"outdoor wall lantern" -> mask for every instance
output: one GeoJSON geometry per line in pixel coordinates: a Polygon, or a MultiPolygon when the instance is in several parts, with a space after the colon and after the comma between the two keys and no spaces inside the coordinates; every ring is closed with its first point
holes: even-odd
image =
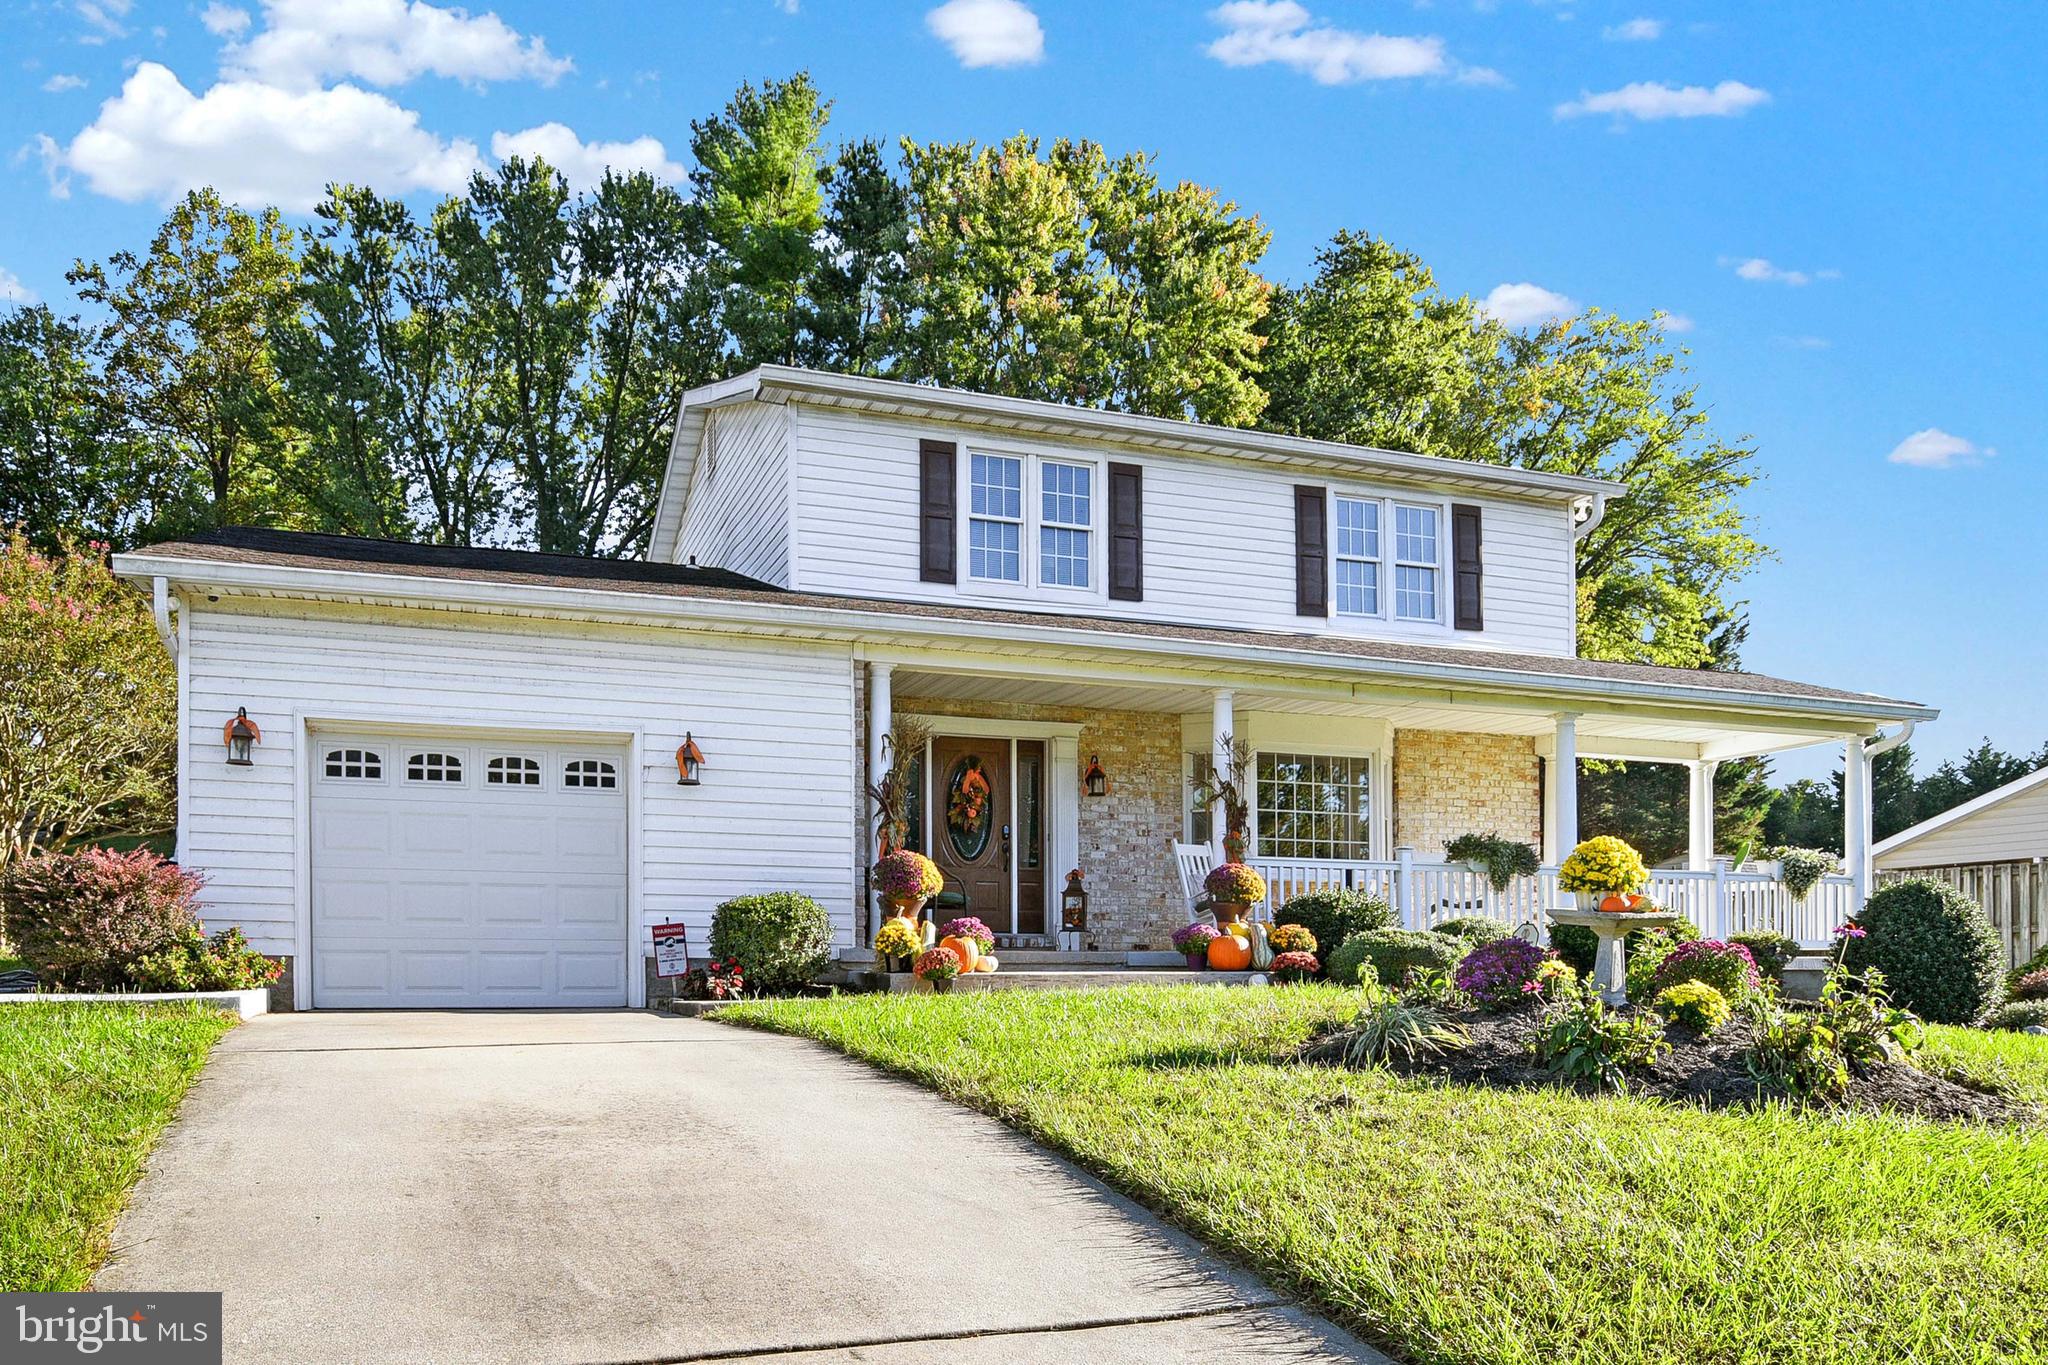
{"type": "Polygon", "coordinates": [[[678,785],[692,786],[701,784],[700,770],[705,761],[704,754],[695,743],[691,734],[686,732],[685,740],[675,753],[679,774],[678,785]]]}
{"type": "Polygon", "coordinates": [[[1087,927],[1087,907],[1089,896],[1083,885],[1082,874],[1078,868],[1068,874],[1065,887],[1061,895],[1062,931],[1073,932],[1085,931],[1087,927]]]}
{"type": "Polygon", "coordinates": [[[261,740],[260,728],[247,717],[246,707],[239,707],[236,716],[223,726],[224,742],[228,752],[227,763],[232,766],[252,766],[251,750],[253,744],[261,740]]]}
{"type": "Polygon", "coordinates": [[[1109,788],[1108,778],[1096,755],[1091,755],[1089,765],[1084,776],[1084,790],[1088,797],[1101,797],[1107,795],[1109,788]]]}

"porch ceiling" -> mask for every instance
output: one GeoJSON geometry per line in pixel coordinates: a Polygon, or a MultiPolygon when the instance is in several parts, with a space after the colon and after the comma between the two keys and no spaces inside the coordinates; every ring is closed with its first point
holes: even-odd
{"type": "MultiPolygon", "coordinates": [[[[1765,716],[1746,718],[1715,714],[1692,718],[1586,710],[1578,720],[1578,750],[1580,757],[1676,762],[1699,758],[1729,758],[1842,741],[1840,736],[1788,727],[1765,716]]],[[[898,665],[892,682],[895,697],[1002,705],[1029,705],[1082,710],[1131,710],[1209,716],[1214,686],[1159,682],[1116,683],[1055,677],[955,672],[898,665]]],[[[1529,736],[1543,753],[1555,731],[1554,711],[1513,704],[1487,704],[1482,700],[1332,700],[1238,686],[1232,689],[1238,713],[1256,712],[1388,720],[1398,729],[1425,729],[1529,736]]]]}

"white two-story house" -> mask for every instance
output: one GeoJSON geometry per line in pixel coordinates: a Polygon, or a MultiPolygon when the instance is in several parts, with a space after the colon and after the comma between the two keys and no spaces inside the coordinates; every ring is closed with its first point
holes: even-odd
{"type": "Polygon", "coordinates": [[[1538,844],[1551,865],[1575,842],[1578,757],[1682,762],[1694,774],[1691,870],[1662,876],[1657,891],[1711,928],[1769,922],[1824,936],[1867,884],[1869,756],[1934,711],[1912,703],[1758,676],[1594,662],[1576,658],[1574,546],[1624,488],[1596,480],[855,377],[769,366],[688,394],[669,461],[648,561],[628,563],[236,529],[120,555],[119,572],[152,590],[181,685],[179,858],[206,875],[206,917],[292,963],[286,997],[298,1007],[625,1005],[648,997],[652,925],[681,922],[701,955],[715,906],[741,892],[794,889],[822,901],[847,952],[869,936],[873,817],[866,791],[893,725],[914,715],[932,726],[913,805],[914,840],[1000,934],[1049,938],[1070,870],[1088,890],[1088,941],[1104,949],[1160,949],[1189,912],[1168,846],[1219,838],[1189,793],[1228,735],[1255,751],[1250,854],[1275,891],[1338,882],[1386,890],[1413,924],[1476,910],[1530,921],[1550,893],[1541,877],[1499,896],[1441,854],[1455,834],[1493,831],[1538,844]],[[1796,905],[1777,888],[1714,864],[1709,791],[1718,760],[1823,742],[1847,753],[1851,874],[1796,905]],[[236,763],[223,727],[243,712],[261,734],[236,763]],[[686,740],[704,757],[690,783],[677,762],[686,740]]]}

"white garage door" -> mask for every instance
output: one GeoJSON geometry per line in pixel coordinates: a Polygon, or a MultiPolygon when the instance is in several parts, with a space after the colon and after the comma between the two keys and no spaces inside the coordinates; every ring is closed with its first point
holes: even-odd
{"type": "Polygon", "coordinates": [[[617,1006],[626,1003],[626,750],[614,747],[320,733],[312,743],[312,1004],[329,1008],[450,1008],[617,1006]]]}

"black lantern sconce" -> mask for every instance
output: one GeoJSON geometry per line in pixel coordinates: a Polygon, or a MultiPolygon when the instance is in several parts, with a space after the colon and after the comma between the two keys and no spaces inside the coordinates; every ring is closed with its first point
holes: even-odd
{"type": "Polygon", "coordinates": [[[261,734],[258,725],[247,717],[246,707],[240,707],[235,717],[226,722],[223,728],[224,742],[228,752],[227,763],[232,766],[253,766],[251,752],[253,744],[260,742],[261,734]]]}
{"type": "Polygon", "coordinates": [[[1109,780],[1096,755],[1091,755],[1088,767],[1084,776],[1084,791],[1088,797],[1102,797],[1109,793],[1109,780]]]}
{"type": "Polygon", "coordinates": [[[690,733],[686,732],[685,740],[675,753],[679,774],[678,785],[693,786],[701,784],[700,770],[705,761],[704,755],[690,733]]]}
{"type": "Polygon", "coordinates": [[[1063,951],[1078,951],[1086,948],[1088,893],[1083,886],[1081,870],[1075,869],[1068,874],[1065,886],[1060,896],[1060,932],[1058,938],[1058,948],[1063,951]]]}

